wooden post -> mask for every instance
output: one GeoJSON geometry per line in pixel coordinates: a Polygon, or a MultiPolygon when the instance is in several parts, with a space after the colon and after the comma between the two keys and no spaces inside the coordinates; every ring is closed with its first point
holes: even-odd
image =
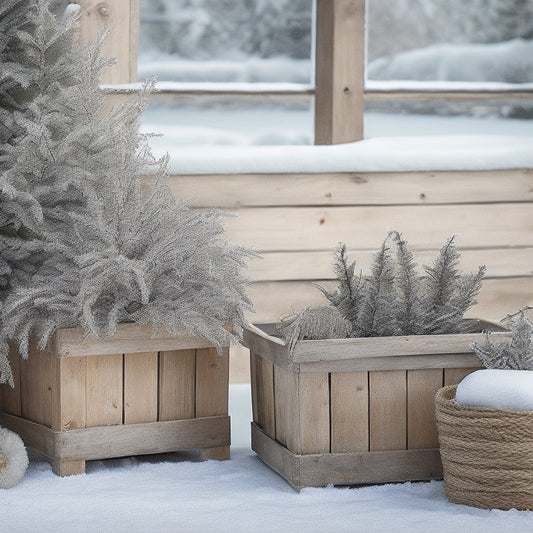
{"type": "Polygon", "coordinates": [[[81,7],[80,34],[80,42],[85,43],[94,40],[97,35],[106,29],[111,30],[104,52],[105,56],[117,59],[117,64],[103,72],[102,84],[115,84],[132,83],[137,81],[137,68],[139,21],[139,0],[109,0],[105,1],[93,0],[76,0],[81,7]]]}
{"type": "Polygon", "coordinates": [[[363,96],[364,87],[365,11],[365,0],[317,0],[316,24],[315,107],[315,144],[335,144],[355,141],[363,139],[363,113],[364,109],[363,96]]]}

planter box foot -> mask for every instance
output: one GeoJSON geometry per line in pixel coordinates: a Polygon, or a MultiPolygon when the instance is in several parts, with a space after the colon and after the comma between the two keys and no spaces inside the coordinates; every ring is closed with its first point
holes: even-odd
{"type": "Polygon", "coordinates": [[[63,462],[57,461],[52,461],[52,472],[61,477],[65,477],[85,473],[85,461],[67,461],[63,462]]]}
{"type": "Polygon", "coordinates": [[[219,447],[215,447],[200,450],[200,457],[202,461],[213,460],[224,461],[230,459],[230,446],[223,446],[219,447]]]}

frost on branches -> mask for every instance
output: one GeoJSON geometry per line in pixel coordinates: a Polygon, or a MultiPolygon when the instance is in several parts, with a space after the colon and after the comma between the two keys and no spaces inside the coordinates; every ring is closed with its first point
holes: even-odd
{"type": "Polygon", "coordinates": [[[513,334],[512,339],[510,343],[502,342],[493,342],[490,333],[486,333],[485,338],[483,343],[475,343],[471,346],[485,367],[493,369],[526,370],[533,370],[533,323],[527,313],[533,308],[528,306],[521,309],[514,313],[507,316],[502,322],[513,334]]]}
{"type": "MultiPolygon", "coordinates": [[[[49,2],[31,1],[31,22],[35,32],[24,41],[26,60],[37,67],[36,76],[28,90],[32,95],[31,101],[15,118],[24,131],[7,151],[1,177],[1,209],[11,217],[5,227],[21,231],[13,245],[26,250],[38,249],[30,275],[11,277],[8,290],[3,293],[1,316],[0,382],[12,381],[6,357],[8,340],[18,342],[22,355],[27,356],[29,339],[35,337],[41,350],[57,328],[82,326],[88,335],[102,337],[112,335],[118,323],[131,321],[165,327],[170,334],[191,333],[204,337],[218,347],[234,339],[224,326],[232,323],[237,333],[245,323],[243,312],[251,305],[245,294],[246,281],[240,272],[250,252],[247,248],[230,244],[224,240],[221,214],[215,211],[193,210],[174,199],[166,183],[167,159],[154,160],[145,138],[139,135],[139,118],[146,104],[149,85],[138,98],[108,112],[103,111],[103,96],[99,88],[100,72],[110,61],[101,57],[102,40],[80,50],[71,45],[76,22],[72,11],[60,22],[50,13],[49,2]],[[148,186],[142,184],[141,176],[148,171],[153,178],[148,186]]],[[[15,261],[12,268],[24,268],[15,261]]]]}
{"type": "Polygon", "coordinates": [[[355,263],[348,262],[345,244],[340,244],[336,252],[334,270],[337,277],[337,288],[331,292],[319,287],[331,305],[305,309],[300,314],[283,319],[278,327],[291,348],[298,339],[314,339],[403,335],[421,335],[459,333],[467,331],[469,327],[468,321],[463,320],[464,313],[475,304],[486,268],[481,266],[476,273],[462,274],[457,270],[460,255],[455,247],[454,236],[449,238],[432,264],[423,268],[425,275],[418,274],[415,258],[399,232],[390,231],[375,257],[368,276],[355,274],[355,263]]]}

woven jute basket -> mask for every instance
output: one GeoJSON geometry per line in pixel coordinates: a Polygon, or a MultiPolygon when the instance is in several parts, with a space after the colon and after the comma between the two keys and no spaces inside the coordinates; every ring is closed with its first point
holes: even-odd
{"type": "Polygon", "coordinates": [[[456,385],[439,389],[435,397],[437,422],[446,496],[452,502],[482,508],[494,508],[506,510],[513,508],[533,510],[533,411],[514,411],[465,406],[458,404],[455,400],[456,385]]]}

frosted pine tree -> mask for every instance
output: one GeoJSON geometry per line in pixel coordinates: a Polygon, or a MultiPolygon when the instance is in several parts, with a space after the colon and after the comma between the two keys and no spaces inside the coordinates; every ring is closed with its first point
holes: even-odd
{"type": "Polygon", "coordinates": [[[30,103],[38,74],[38,70],[33,60],[29,57],[25,45],[34,29],[30,15],[35,3],[25,0],[3,0],[0,4],[0,294],[7,288],[11,277],[24,277],[34,269],[32,264],[37,258],[37,253],[41,246],[29,226],[33,226],[40,220],[41,214],[38,204],[33,196],[21,182],[18,176],[7,175],[7,171],[13,164],[10,150],[19,137],[24,133],[24,128],[18,119],[30,103]]]}
{"type": "Polygon", "coordinates": [[[439,254],[431,266],[424,266],[426,274],[424,281],[424,301],[426,322],[425,333],[434,334],[457,333],[468,327],[462,319],[465,312],[476,303],[476,297],[479,292],[486,269],[484,266],[479,267],[477,272],[464,275],[460,274],[457,268],[459,261],[460,255],[455,246],[455,236],[451,236],[440,250],[439,254]]]}
{"type": "MultiPolygon", "coordinates": [[[[11,173],[23,174],[42,211],[42,224],[37,228],[46,246],[46,252],[35,273],[10,291],[5,300],[2,312],[2,356],[6,354],[8,340],[16,340],[23,355],[27,356],[29,338],[37,337],[39,347],[44,348],[51,334],[59,327],[83,326],[88,335],[103,337],[113,334],[118,323],[131,321],[165,327],[172,335],[187,332],[200,335],[219,347],[234,338],[225,327],[232,324],[237,331],[244,325],[244,309],[250,305],[245,293],[246,282],[240,271],[250,251],[224,241],[221,213],[214,211],[192,210],[174,199],[166,183],[167,159],[155,161],[145,140],[138,132],[140,115],[146,104],[148,88],[139,97],[107,113],[103,112],[103,96],[99,88],[100,73],[107,63],[100,55],[102,45],[100,41],[78,52],[66,41],[63,53],[56,56],[52,68],[65,69],[62,76],[55,77],[54,91],[39,91],[23,119],[27,134],[13,149],[23,151],[29,158],[15,158],[11,173]],[[142,186],[142,175],[148,172],[155,177],[146,190],[142,186]]],[[[35,12],[37,53],[47,44],[65,35],[65,23],[56,20],[50,13],[46,2],[40,2],[35,12]]],[[[2,381],[10,380],[4,363],[2,381]]]]}
{"type": "Polygon", "coordinates": [[[300,313],[282,320],[278,328],[292,350],[297,340],[351,337],[375,337],[380,336],[460,333],[470,328],[470,323],[462,318],[464,314],[475,302],[486,267],[479,267],[478,271],[470,274],[460,274],[457,269],[459,255],[454,245],[454,237],[449,238],[432,265],[424,267],[425,275],[419,274],[413,254],[399,232],[390,231],[376,254],[372,263],[369,275],[355,274],[355,263],[348,263],[346,247],[343,243],[338,247],[334,264],[334,270],[337,277],[337,289],[331,292],[319,287],[331,305],[307,308],[300,313]]]}

